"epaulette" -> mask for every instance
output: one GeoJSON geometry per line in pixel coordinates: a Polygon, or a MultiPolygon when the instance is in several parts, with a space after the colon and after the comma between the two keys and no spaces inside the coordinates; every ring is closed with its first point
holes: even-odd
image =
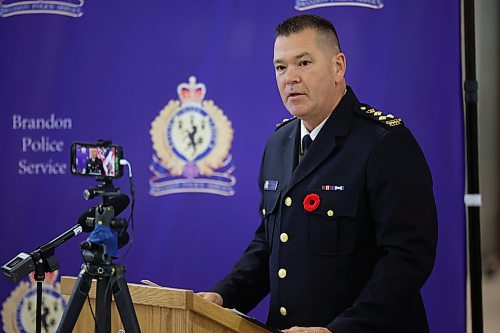
{"type": "Polygon", "coordinates": [[[379,111],[366,104],[360,104],[359,113],[364,116],[377,121],[382,124],[386,126],[393,127],[397,126],[404,125],[401,118],[397,118],[391,114],[386,115],[379,111]]]}
{"type": "Polygon", "coordinates": [[[282,119],[284,120],[280,123],[276,124],[276,126],[275,130],[277,130],[286,124],[294,120],[295,119],[297,118],[295,116],[291,118],[286,119],[288,118],[282,119]]]}

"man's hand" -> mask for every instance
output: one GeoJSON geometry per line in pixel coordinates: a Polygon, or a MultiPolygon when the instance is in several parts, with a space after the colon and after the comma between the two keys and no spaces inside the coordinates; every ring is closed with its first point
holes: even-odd
{"type": "Polygon", "coordinates": [[[283,330],[283,333],[332,333],[331,331],[325,328],[319,327],[297,327],[295,326],[289,329],[283,330]]]}
{"type": "Polygon", "coordinates": [[[221,295],[217,293],[213,292],[198,292],[197,295],[214,303],[220,306],[224,305],[223,304],[223,299],[221,295]]]}

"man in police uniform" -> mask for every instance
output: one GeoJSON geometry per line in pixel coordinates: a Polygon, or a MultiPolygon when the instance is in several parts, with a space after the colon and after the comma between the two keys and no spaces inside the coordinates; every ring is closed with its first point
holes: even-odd
{"type": "Polygon", "coordinates": [[[274,49],[274,60],[277,84],[285,107],[295,117],[280,125],[268,141],[262,161],[259,184],[262,195],[261,206],[262,221],[252,241],[229,275],[215,285],[211,292],[199,294],[220,305],[245,311],[251,310],[267,293],[271,293],[268,324],[286,332],[381,333],[423,333],[429,330],[420,290],[430,274],[434,264],[437,238],[437,219],[430,172],[423,154],[413,136],[398,117],[383,114],[358,100],[344,78],[346,63],[333,25],[323,18],[312,15],[300,15],[286,20],[277,27],[274,49]]]}
{"type": "Polygon", "coordinates": [[[86,174],[91,175],[99,176],[103,176],[105,175],[105,171],[104,169],[102,160],[97,156],[97,148],[89,148],[89,158],[87,159],[86,168],[86,174]]]}

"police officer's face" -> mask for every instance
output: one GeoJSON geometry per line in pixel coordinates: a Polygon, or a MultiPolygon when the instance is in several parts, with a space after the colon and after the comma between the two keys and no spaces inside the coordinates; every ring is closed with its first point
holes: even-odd
{"type": "Polygon", "coordinates": [[[287,109],[292,115],[304,120],[306,126],[310,130],[319,124],[329,115],[343,95],[345,88],[344,74],[345,70],[345,59],[344,55],[327,46],[325,42],[317,38],[317,32],[312,29],[308,29],[285,37],[281,36],[276,39],[274,47],[274,61],[277,84],[284,104],[287,109]]]}

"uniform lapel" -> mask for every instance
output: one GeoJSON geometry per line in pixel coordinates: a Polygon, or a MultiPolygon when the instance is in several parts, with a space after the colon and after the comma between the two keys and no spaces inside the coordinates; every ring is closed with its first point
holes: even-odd
{"type": "MultiPolygon", "coordinates": [[[[350,126],[353,116],[352,108],[359,103],[349,86],[347,92],[333,112],[323,127],[305,155],[294,171],[291,178],[288,189],[290,189],[317,168],[326,158],[332,154],[336,145],[336,138],[346,135],[349,131],[350,126]]],[[[300,122],[298,125],[299,129],[297,135],[294,153],[298,160],[298,148],[300,140],[300,122]]]]}
{"type": "Polygon", "coordinates": [[[300,139],[300,122],[298,119],[296,122],[296,126],[292,126],[289,132],[281,149],[283,164],[282,162],[283,169],[284,179],[287,184],[292,174],[298,163],[298,143],[300,139]]]}

